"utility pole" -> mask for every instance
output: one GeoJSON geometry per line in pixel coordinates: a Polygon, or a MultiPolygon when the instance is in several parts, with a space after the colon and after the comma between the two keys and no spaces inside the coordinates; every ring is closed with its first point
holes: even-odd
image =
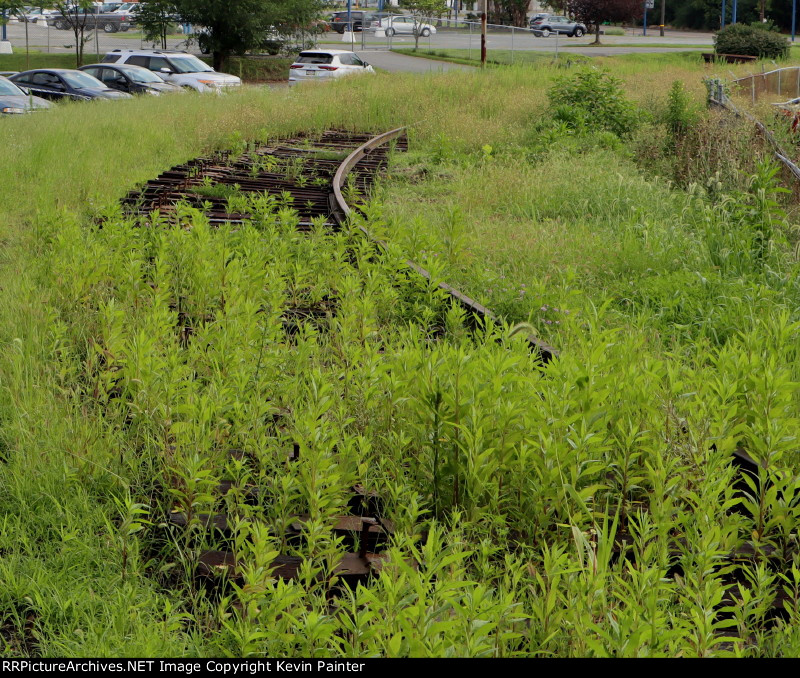
{"type": "Polygon", "coordinates": [[[791,41],[794,42],[795,38],[796,14],[796,0],[792,0],[792,20],[791,41]]]}
{"type": "Polygon", "coordinates": [[[721,29],[724,29],[725,25],[726,4],[726,0],[722,0],[722,6],[721,25],[721,29]]]}
{"type": "Polygon", "coordinates": [[[485,11],[481,15],[481,66],[485,68],[486,58],[486,44],[487,22],[487,16],[485,11]]]}
{"type": "Polygon", "coordinates": [[[660,29],[660,37],[664,37],[665,14],[665,10],[666,0],[661,0],[661,6],[660,29]]]}
{"type": "Polygon", "coordinates": [[[732,24],[736,24],[737,22],[737,8],[738,0],[733,0],[732,11],[732,24]]]}

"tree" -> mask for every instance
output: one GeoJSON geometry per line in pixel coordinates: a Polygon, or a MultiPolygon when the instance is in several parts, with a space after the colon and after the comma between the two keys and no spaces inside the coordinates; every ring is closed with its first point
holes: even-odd
{"type": "Polygon", "coordinates": [[[167,37],[170,27],[177,22],[177,11],[176,3],[172,0],[143,0],[138,3],[133,12],[136,18],[136,22],[142,29],[146,40],[153,42],[160,41],[162,49],[167,49],[167,37]]]}
{"type": "Polygon", "coordinates": [[[490,18],[490,22],[506,25],[512,25],[522,27],[527,27],[527,12],[530,4],[530,0],[493,0],[489,14],[490,18]]]}
{"type": "Polygon", "coordinates": [[[213,65],[216,70],[223,70],[227,60],[232,54],[243,54],[260,46],[271,35],[278,33],[288,33],[310,23],[316,17],[322,6],[321,0],[175,0],[174,3],[181,20],[203,28],[203,41],[213,56],[213,65]]]}
{"type": "Polygon", "coordinates": [[[567,12],[578,20],[595,29],[595,44],[600,44],[600,25],[606,21],[624,21],[630,19],[638,19],[643,13],[644,4],[642,0],[566,0],[567,12]]]}
{"type": "Polygon", "coordinates": [[[0,0],[0,25],[5,25],[10,18],[21,13],[23,9],[23,3],[18,0],[0,0]]]}
{"type": "Polygon", "coordinates": [[[69,27],[73,32],[75,39],[76,61],[76,68],[83,65],[83,57],[85,44],[91,37],[85,37],[85,30],[87,26],[88,18],[95,12],[95,7],[92,0],[54,0],[52,3],[53,8],[61,15],[69,27]]]}
{"type": "Polygon", "coordinates": [[[424,19],[433,17],[438,18],[447,11],[447,6],[445,0],[401,0],[399,5],[403,8],[408,10],[412,16],[414,21],[413,33],[415,38],[415,51],[418,50],[419,41],[422,31],[421,25],[424,19]]]}
{"type": "Polygon", "coordinates": [[[29,65],[29,36],[28,23],[24,18],[25,6],[21,0],[0,0],[0,21],[6,23],[11,16],[15,16],[23,22],[25,27],[26,64],[26,69],[29,65]]]}
{"type": "Polygon", "coordinates": [[[542,0],[540,3],[543,8],[551,10],[559,14],[567,14],[567,0],[542,0]]]}

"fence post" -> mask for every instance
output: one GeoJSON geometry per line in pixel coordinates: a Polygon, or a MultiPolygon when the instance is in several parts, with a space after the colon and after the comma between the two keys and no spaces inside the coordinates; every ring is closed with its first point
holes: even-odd
{"type": "Polygon", "coordinates": [[[471,54],[472,32],[473,24],[472,22],[468,22],[469,28],[469,40],[468,55],[468,59],[471,59],[471,54]]]}
{"type": "Polygon", "coordinates": [[[752,103],[754,104],[756,100],[755,87],[755,76],[751,74],[751,83],[752,103]]]}
{"type": "Polygon", "coordinates": [[[782,69],[778,69],[778,92],[779,96],[782,95],[782,69]]]}
{"type": "Polygon", "coordinates": [[[511,62],[513,65],[514,61],[514,42],[515,28],[513,25],[511,28],[511,62]]]}

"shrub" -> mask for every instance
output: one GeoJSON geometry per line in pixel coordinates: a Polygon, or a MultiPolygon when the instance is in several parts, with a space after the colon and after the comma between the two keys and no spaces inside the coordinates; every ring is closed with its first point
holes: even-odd
{"type": "Polygon", "coordinates": [[[585,68],[571,75],[557,78],[549,93],[550,105],[555,118],[564,122],[571,127],[584,127],[591,131],[610,131],[621,138],[629,136],[639,124],[639,114],[634,105],[624,97],[621,81],[605,71],[594,68],[585,68]]]}
{"type": "Polygon", "coordinates": [[[669,131],[669,143],[668,150],[673,152],[691,129],[697,124],[698,116],[697,107],[693,105],[691,99],[682,82],[677,80],[673,82],[669,93],[666,107],[663,113],[663,121],[669,131]]]}
{"type": "Polygon", "coordinates": [[[762,58],[784,58],[788,56],[789,44],[786,38],[775,32],[751,25],[739,24],[734,24],[725,27],[715,35],[715,50],[717,54],[734,54],[756,56],[762,58]]]}

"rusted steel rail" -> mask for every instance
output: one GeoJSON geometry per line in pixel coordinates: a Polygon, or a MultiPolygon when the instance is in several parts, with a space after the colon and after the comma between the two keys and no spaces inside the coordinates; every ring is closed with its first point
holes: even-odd
{"type": "MultiPolygon", "coordinates": [[[[364,162],[377,150],[404,135],[406,128],[402,127],[371,138],[352,152],[339,167],[333,179],[334,196],[340,212],[345,216],[349,216],[352,212],[343,195],[343,186],[351,172],[358,169],[360,163],[364,162]]],[[[498,318],[492,311],[447,283],[440,281],[436,286],[446,293],[467,311],[472,317],[497,322],[498,318]]],[[[558,356],[558,350],[534,336],[529,334],[527,339],[531,349],[538,353],[542,361],[546,363],[558,356]]],[[[428,282],[433,282],[433,276],[424,268],[412,260],[406,260],[406,265],[428,282]]],[[[387,244],[375,236],[363,226],[359,229],[382,249],[387,250],[387,244]]]]}
{"type": "MultiPolygon", "coordinates": [[[[298,229],[305,230],[320,222],[330,229],[338,229],[342,219],[332,195],[331,183],[344,155],[370,139],[369,135],[327,130],[317,139],[299,137],[256,148],[234,159],[227,153],[216,153],[175,166],[147,183],[142,189],[130,192],[122,201],[124,210],[131,216],[146,216],[156,211],[168,218],[173,217],[180,203],[203,211],[211,224],[241,223],[251,218],[250,214],[228,209],[230,196],[252,194],[269,195],[299,213],[298,229]]],[[[355,187],[362,193],[368,192],[375,177],[388,163],[388,154],[384,151],[375,154],[360,164],[353,177],[355,187]]]]}

